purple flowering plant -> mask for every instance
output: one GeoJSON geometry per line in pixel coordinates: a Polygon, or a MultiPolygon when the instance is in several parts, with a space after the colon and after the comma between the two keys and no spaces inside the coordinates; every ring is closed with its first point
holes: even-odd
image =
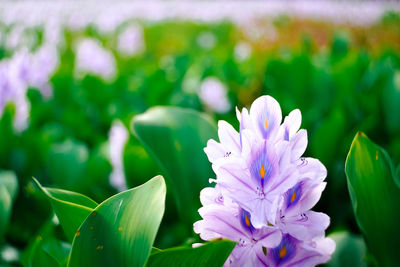
{"type": "Polygon", "coordinates": [[[194,223],[194,230],[205,241],[223,237],[238,243],[226,261],[224,266],[313,266],[327,262],[335,249],[335,241],[325,237],[325,231],[331,220],[326,214],[310,210],[318,201],[326,185],[325,179],[327,172],[323,164],[317,159],[302,156],[307,146],[307,133],[304,129],[299,130],[301,123],[301,114],[298,109],[294,110],[282,121],[282,113],[279,103],[270,96],[260,96],[251,106],[249,112],[245,107],[241,112],[237,109],[237,117],[240,123],[240,129],[238,133],[231,125],[224,121],[218,122],[218,132],[219,142],[210,139],[205,150],[217,178],[209,180],[216,186],[204,188],[199,195],[203,206],[198,210],[203,219],[194,223]]]}

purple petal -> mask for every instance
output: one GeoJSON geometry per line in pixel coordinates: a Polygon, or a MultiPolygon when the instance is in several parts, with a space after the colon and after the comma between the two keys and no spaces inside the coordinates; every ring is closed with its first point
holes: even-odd
{"type": "Polygon", "coordinates": [[[209,205],[212,204],[219,204],[223,205],[224,203],[224,199],[222,194],[221,191],[216,188],[212,187],[207,187],[203,189],[202,189],[200,193],[200,200],[203,206],[209,205]]]}
{"type": "Polygon", "coordinates": [[[281,232],[278,228],[272,227],[263,227],[257,234],[256,238],[262,246],[266,247],[267,248],[273,248],[279,245],[281,241],[282,237],[282,233],[281,232]]]}
{"type": "Polygon", "coordinates": [[[207,205],[199,209],[199,212],[203,220],[199,221],[194,224],[194,231],[199,234],[203,240],[210,240],[214,238],[221,237],[229,239],[233,241],[237,242],[241,239],[248,241],[249,234],[243,229],[240,222],[238,208],[235,213],[231,210],[221,205],[207,205]]]}
{"type": "Polygon", "coordinates": [[[313,207],[317,203],[320,198],[323,191],[327,183],[315,183],[310,179],[305,179],[298,183],[293,187],[288,190],[283,196],[283,201],[280,205],[282,215],[287,216],[295,216],[303,213],[307,211],[313,207]]]}
{"type": "Polygon", "coordinates": [[[300,210],[303,211],[309,210],[310,209],[316,205],[316,204],[319,200],[322,194],[322,193],[326,186],[326,183],[324,182],[312,187],[312,188],[304,197],[301,201],[301,206],[300,210]]]}
{"type": "Polygon", "coordinates": [[[218,123],[218,134],[220,142],[223,146],[232,150],[231,152],[238,153],[241,151],[239,133],[229,124],[225,121],[220,120],[218,123]]]}
{"type": "Polygon", "coordinates": [[[284,233],[288,233],[299,240],[310,240],[316,237],[324,235],[325,229],[329,226],[330,222],[330,218],[326,214],[312,211],[307,212],[297,216],[289,217],[284,217],[284,223],[280,223],[279,227],[284,233]]]}
{"type": "Polygon", "coordinates": [[[291,151],[291,157],[292,161],[294,161],[298,159],[302,156],[305,151],[307,147],[308,142],[307,135],[307,131],[303,129],[302,129],[293,136],[290,141],[291,151]]]}
{"type": "Polygon", "coordinates": [[[278,102],[273,98],[269,96],[261,96],[254,101],[250,109],[250,116],[253,124],[258,133],[262,138],[266,139],[275,134],[278,130],[280,126],[282,119],[282,115],[280,106],[278,102]]]}
{"type": "Polygon", "coordinates": [[[306,157],[307,158],[301,158],[298,162],[298,169],[299,171],[301,176],[298,178],[305,179],[303,178],[308,178],[314,180],[318,183],[323,181],[326,177],[327,175],[327,171],[325,167],[318,159],[306,157]]]}
{"type": "Polygon", "coordinates": [[[282,130],[283,128],[284,133],[283,135],[285,140],[291,140],[294,135],[299,129],[301,124],[302,118],[301,113],[299,109],[294,109],[287,117],[286,116],[282,125],[282,130]]]}
{"type": "Polygon", "coordinates": [[[310,266],[314,266],[328,262],[330,260],[331,256],[335,249],[335,244],[333,240],[329,238],[323,238],[313,241],[300,243],[298,253],[291,263],[285,266],[297,267],[310,266]]]}
{"type": "Polygon", "coordinates": [[[268,250],[267,256],[263,258],[267,266],[292,267],[314,266],[318,264],[326,263],[329,259],[335,248],[335,243],[331,239],[327,238],[316,239],[312,241],[302,242],[293,237],[289,235],[285,235],[282,239],[281,244],[275,248],[268,250]]]}
{"type": "Polygon", "coordinates": [[[224,156],[226,152],[225,148],[219,143],[212,139],[209,139],[207,143],[207,147],[204,148],[204,152],[205,152],[208,158],[211,163],[215,162],[218,159],[224,157],[224,156]]]}

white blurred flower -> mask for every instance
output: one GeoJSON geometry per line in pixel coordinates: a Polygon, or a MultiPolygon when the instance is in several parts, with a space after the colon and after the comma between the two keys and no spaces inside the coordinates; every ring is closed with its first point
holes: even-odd
{"type": "Polygon", "coordinates": [[[118,35],[117,48],[120,53],[126,56],[132,56],[140,53],[144,51],[145,49],[145,44],[143,35],[143,31],[142,27],[139,26],[141,25],[131,25],[131,26],[124,28],[122,32],[118,35]]]}
{"type": "Polygon", "coordinates": [[[82,40],[77,44],[75,64],[75,71],[78,76],[83,76],[86,74],[90,74],[102,77],[106,81],[110,81],[115,78],[116,72],[116,64],[114,56],[111,52],[105,49],[98,40],[92,39],[87,38],[82,40]]]}
{"type": "Polygon", "coordinates": [[[274,25],[271,21],[267,21],[261,22],[253,20],[245,20],[238,25],[245,37],[253,42],[266,41],[270,43],[274,43],[278,38],[278,32],[274,25]]]}
{"type": "Polygon", "coordinates": [[[6,49],[11,51],[20,50],[25,50],[23,49],[31,50],[38,42],[38,38],[37,33],[36,33],[34,28],[29,28],[23,25],[18,24],[12,26],[9,33],[7,33],[5,40],[5,45],[6,49]]]}
{"type": "Polygon", "coordinates": [[[122,24],[126,18],[117,13],[109,11],[103,10],[102,11],[95,19],[94,24],[98,32],[104,35],[111,34],[109,33],[115,32],[118,26],[122,24]]]}
{"type": "Polygon", "coordinates": [[[66,27],[73,31],[80,31],[84,29],[88,25],[92,18],[88,16],[83,12],[77,12],[77,10],[73,10],[70,14],[68,14],[66,21],[66,27]]]}
{"type": "Polygon", "coordinates": [[[55,17],[44,24],[43,35],[43,41],[45,44],[54,46],[60,48],[60,47],[64,47],[65,43],[65,39],[64,35],[62,22],[58,20],[55,17]]]}
{"type": "Polygon", "coordinates": [[[117,120],[113,122],[112,126],[109,133],[109,144],[110,158],[111,164],[113,168],[112,172],[110,175],[110,184],[119,191],[123,191],[127,189],[127,186],[124,173],[123,160],[123,154],[125,145],[128,139],[128,135],[129,135],[128,131],[122,123],[122,122],[117,120]]]}
{"type": "Polygon", "coordinates": [[[1,63],[0,61],[0,117],[2,116],[4,108],[8,101],[10,100],[11,96],[11,86],[9,77],[8,72],[6,72],[7,67],[6,65],[6,61],[2,61],[1,63]]]}
{"type": "Polygon", "coordinates": [[[23,39],[24,29],[22,26],[18,25],[14,25],[7,34],[5,40],[6,38],[5,45],[6,49],[10,50],[14,50],[18,47],[22,40],[23,39]]]}
{"type": "Polygon", "coordinates": [[[234,51],[234,56],[237,62],[242,62],[246,60],[250,57],[252,52],[252,48],[248,43],[244,42],[240,42],[235,46],[234,51]]]}
{"type": "Polygon", "coordinates": [[[214,111],[218,113],[227,113],[231,108],[231,104],[227,96],[227,90],[225,86],[218,79],[214,77],[207,77],[202,83],[200,87],[199,96],[203,103],[214,111]]]}
{"type": "Polygon", "coordinates": [[[204,49],[210,50],[211,49],[215,46],[217,41],[215,36],[213,33],[209,32],[204,32],[200,34],[197,39],[197,44],[204,49]]]}
{"type": "Polygon", "coordinates": [[[28,125],[30,106],[26,93],[28,88],[28,84],[27,82],[29,75],[29,58],[27,53],[21,52],[15,54],[11,59],[3,60],[0,64],[0,114],[1,116],[5,105],[10,102],[14,103],[15,109],[15,115],[13,123],[14,128],[17,132],[21,132],[26,129],[28,125]]]}
{"type": "Polygon", "coordinates": [[[6,262],[15,262],[19,261],[20,257],[20,251],[16,248],[10,245],[6,244],[1,248],[0,252],[1,258],[6,262]]]}
{"type": "Polygon", "coordinates": [[[30,65],[30,69],[28,79],[28,84],[33,87],[37,88],[42,94],[46,99],[52,96],[52,88],[49,82],[49,80],[54,73],[57,69],[59,65],[59,56],[56,48],[52,45],[44,45],[34,54],[31,56],[30,65]]]}
{"type": "Polygon", "coordinates": [[[59,60],[55,47],[49,46],[42,46],[34,55],[25,51],[21,51],[14,54],[12,58],[7,59],[0,62],[0,116],[2,115],[4,107],[8,103],[13,103],[15,107],[15,115],[13,123],[14,128],[17,132],[21,132],[26,129],[29,123],[30,107],[30,103],[27,97],[27,91],[29,87],[37,88],[45,98],[51,97],[52,93],[51,87],[49,80],[52,75],[58,66],[59,60]]]}

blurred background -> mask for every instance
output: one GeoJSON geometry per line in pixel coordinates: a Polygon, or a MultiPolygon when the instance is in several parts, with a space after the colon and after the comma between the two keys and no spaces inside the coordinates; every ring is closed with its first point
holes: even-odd
{"type": "MultiPolygon", "coordinates": [[[[168,1],[144,2],[102,1],[98,2],[58,1],[2,1],[0,5],[0,170],[0,176],[15,175],[18,179],[19,189],[11,211],[3,213],[7,225],[0,225],[1,266],[26,264],[28,255],[40,232],[50,224],[55,226],[55,235],[65,239],[53,215],[49,202],[32,186],[31,177],[36,177],[42,184],[83,193],[100,202],[119,191],[139,185],[162,171],[133,134],[130,125],[133,117],[156,105],[178,106],[205,112],[215,120],[225,120],[238,128],[234,107],[247,107],[259,96],[266,94],[273,96],[281,105],[284,116],[297,107],[303,114],[302,128],[308,129],[309,145],[305,155],[320,159],[328,169],[327,188],[315,210],[327,213],[332,218],[328,233],[343,229],[359,235],[348,194],[343,164],[356,131],[363,131],[373,140],[387,150],[397,167],[400,161],[400,4],[396,2],[372,1],[231,1],[168,1]]],[[[179,220],[173,198],[169,189],[166,212],[154,246],[164,248],[198,240],[193,232],[179,220]]]]}

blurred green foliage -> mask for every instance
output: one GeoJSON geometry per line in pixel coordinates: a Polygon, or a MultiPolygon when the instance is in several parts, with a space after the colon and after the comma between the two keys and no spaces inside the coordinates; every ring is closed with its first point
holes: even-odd
{"type": "Polygon", "coordinates": [[[185,109],[172,107],[155,107],[140,115],[135,117],[132,126],[134,133],[148,150],[151,155],[153,155],[166,177],[168,185],[175,198],[180,218],[187,230],[186,235],[190,235],[192,231],[194,222],[200,219],[197,210],[201,207],[199,198],[194,196],[199,196],[201,190],[209,184],[208,179],[213,176],[213,172],[203,149],[207,144],[208,139],[217,139],[217,127],[209,117],[189,109],[185,109]]]}

